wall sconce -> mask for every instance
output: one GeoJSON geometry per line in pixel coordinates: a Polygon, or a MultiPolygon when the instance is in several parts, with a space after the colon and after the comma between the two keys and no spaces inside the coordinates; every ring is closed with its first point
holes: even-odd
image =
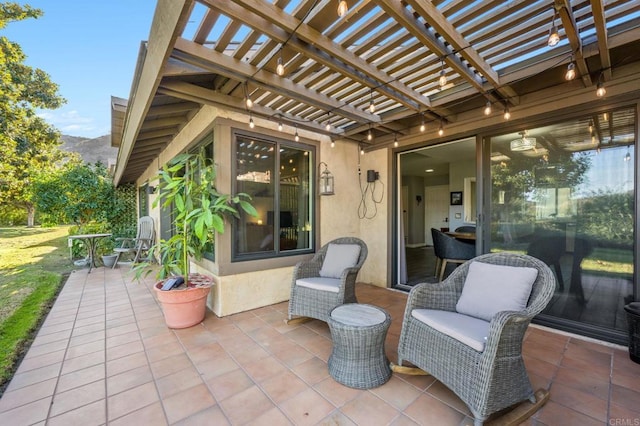
{"type": "Polygon", "coordinates": [[[320,169],[320,165],[324,165],[325,169],[320,173],[319,182],[319,195],[334,195],[334,177],[328,169],[326,163],[320,161],[319,166],[320,169]]]}
{"type": "Polygon", "coordinates": [[[149,185],[146,188],[146,193],[149,194],[154,194],[156,191],[157,187],[156,187],[149,185]]]}

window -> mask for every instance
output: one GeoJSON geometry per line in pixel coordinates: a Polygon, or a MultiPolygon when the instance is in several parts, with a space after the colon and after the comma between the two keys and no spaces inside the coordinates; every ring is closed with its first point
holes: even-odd
{"type": "Polygon", "coordinates": [[[138,188],[139,210],[139,217],[147,216],[149,213],[149,196],[147,190],[149,188],[148,183],[138,188]]]}
{"type": "Polygon", "coordinates": [[[246,193],[252,197],[252,203],[258,212],[258,217],[252,217],[242,212],[234,224],[233,260],[239,260],[279,256],[306,251],[311,251],[313,230],[312,215],[312,168],[314,152],[313,147],[280,140],[267,140],[254,135],[236,132],[234,136],[235,160],[235,193],[246,193]]]}

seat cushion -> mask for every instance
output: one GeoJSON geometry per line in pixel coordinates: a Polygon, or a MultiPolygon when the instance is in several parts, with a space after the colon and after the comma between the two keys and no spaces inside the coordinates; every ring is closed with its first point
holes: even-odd
{"type": "Polygon", "coordinates": [[[470,264],[462,292],[456,306],[456,312],[489,321],[497,313],[503,311],[521,311],[526,308],[533,284],[537,277],[538,269],[527,267],[517,267],[491,264],[475,261],[470,264]]]}
{"type": "Polygon", "coordinates": [[[333,278],[315,277],[309,278],[304,278],[296,280],[296,285],[304,287],[311,288],[316,290],[327,291],[331,292],[338,293],[341,283],[340,279],[333,278]]]}
{"type": "Polygon", "coordinates": [[[356,244],[333,244],[329,243],[323,262],[323,263],[319,273],[321,277],[332,278],[340,278],[344,269],[352,267],[357,264],[360,253],[360,246],[356,244]]]}
{"type": "Polygon", "coordinates": [[[465,344],[478,352],[483,352],[484,350],[489,330],[489,322],[476,318],[454,312],[428,309],[414,309],[411,313],[412,317],[422,322],[438,331],[447,335],[465,344]]]}

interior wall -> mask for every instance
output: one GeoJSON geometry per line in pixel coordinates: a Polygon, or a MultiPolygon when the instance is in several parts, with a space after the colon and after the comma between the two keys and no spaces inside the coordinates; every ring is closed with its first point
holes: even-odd
{"type": "Polygon", "coordinates": [[[408,247],[416,247],[425,245],[425,202],[424,197],[425,179],[417,176],[405,176],[403,179],[403,185],[406,185],[408,189],[408,205],[406,206],[408,214],[408,225],[406,238],[408,247]]]}
{"type": "MultiPolygon", "coordinates": [[[[464,177],[476,177],[476,167],[474,159],[467,161],[450,163],[449,174],[449,184],[451,192],[457,191],[462,192],[464,191],[464,177]]],[[[450,230],[455,230],[456,228],[465,224],[464,217],[463,205],[449,206],[449,214],[450,230]]]]}

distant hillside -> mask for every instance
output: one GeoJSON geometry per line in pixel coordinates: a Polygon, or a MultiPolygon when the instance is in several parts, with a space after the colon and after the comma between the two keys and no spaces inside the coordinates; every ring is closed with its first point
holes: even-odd
{"type": "Polygon", "coordinates": [[[106,135],[91,139],[92,138],[79,137],[67,135],[61,135],[62,142],[61,149],[66,151],[79,153],[82,159],[87,163],[93,164],[99,161],[107,166],[115,164],[118,152],[118,148],[111,147],[110,142],[110,135],[106,135]]]}

